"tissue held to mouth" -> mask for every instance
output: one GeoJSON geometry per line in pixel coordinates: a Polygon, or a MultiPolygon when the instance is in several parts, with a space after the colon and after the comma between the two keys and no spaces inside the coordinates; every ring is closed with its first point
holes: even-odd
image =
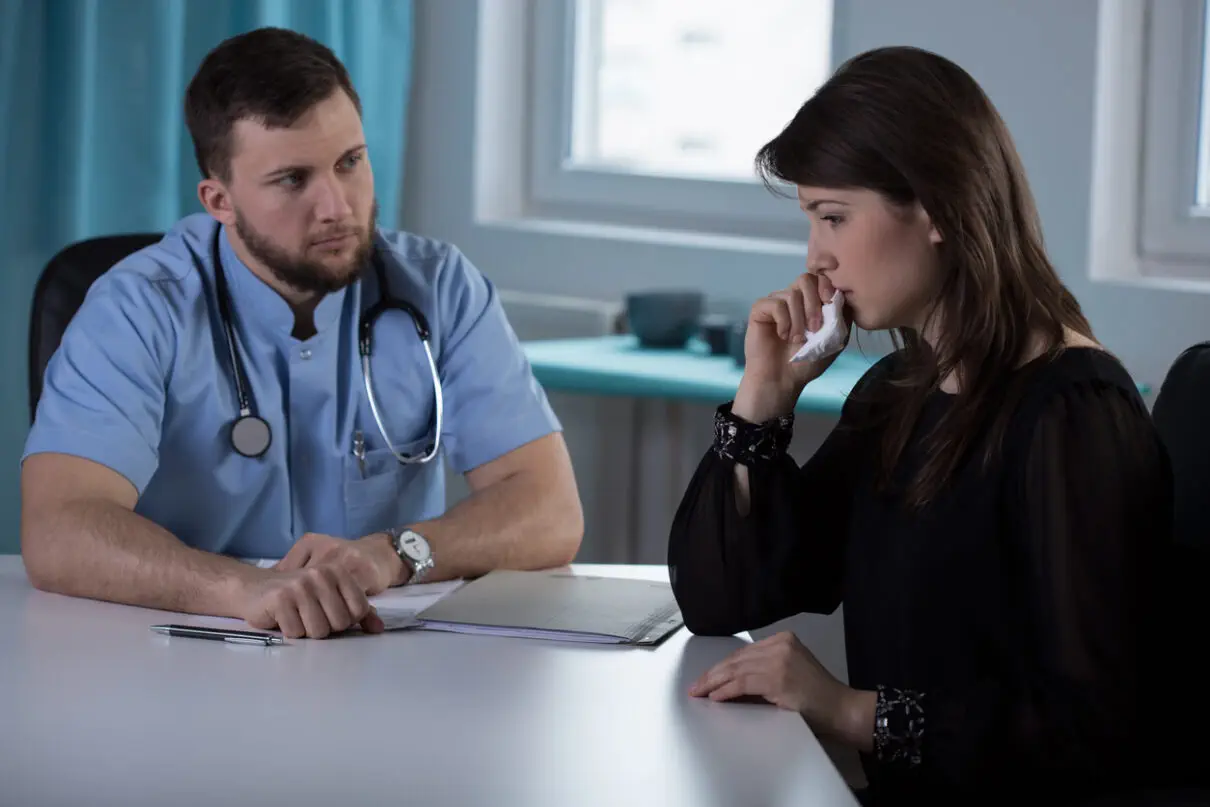
{"type": "Polygon", "coordinates": [[[821,311],[823,318],[823,325],[816,332],[806,331],[805,336],[806,342],[791,358],[792,362],[817,360],[842,350],[845,344],[848,330],[844,316],[844,295],[839,291],[835,291],[832,300],[822,306],[821,311]]]}

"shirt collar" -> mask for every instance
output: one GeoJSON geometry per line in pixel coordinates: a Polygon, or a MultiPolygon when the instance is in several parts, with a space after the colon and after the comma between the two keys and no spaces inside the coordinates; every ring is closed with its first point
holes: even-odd
{"type": "MultiPolygon", "coordinates": [[[[230,292],[232,305],[245,327],[256,327],[272,333],[290,336],[295,326],[295,315],[289,304],[271,287],[252,272],[237,255],[228,237],[227,227],[220,225],[220,258],[230,292]]],[[[326,329],[336,324],[340,317],[347,288],[326,294],[317,305],[314,315],[316,336],[322,335],[326,329]]]]}

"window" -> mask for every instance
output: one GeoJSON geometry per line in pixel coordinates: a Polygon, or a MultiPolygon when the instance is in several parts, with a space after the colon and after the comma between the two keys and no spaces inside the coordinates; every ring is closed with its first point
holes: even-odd
{"type": "Polygon", "coordinates": [[[1200,94],[1199,139],[1197,206],[1202,209],[1210,208],[1210,10],[1209,4],[1203,10],[1204,19],[1202,28],[1201,57],[1201,90],[1200,94]]]}
{"type": "Polygon", "coordinates": [[[529,200],[532,213],[551,217],[763,237],[805,239],[805,221],[794,204],[769,193],[754,174],[753,160],[759,147],[777,134],[832,71],[832,0],[764,0],[756,5],[724,0],[535,0],[531,7],[532,64],[529,200]]]}
{"type": "Polygon", "coordinates": [[[649,175],[745,181],[753,181],[753,155],[826,78],[830,32],[830,0],[764,0],[759,14],[743,13],[733,0],[662,0],[581,0],[577,3],[571,127],[571,163],[577,166],[649,175]],[[811,40],[790,46],[774,46],[781,31],[805,31],[811,40]]]}
{"type": "Polygon", "coordinates": [[[1101,0],[1090,257],[1092,277],[1156,286],[1210,291],[1210,96],[1207,0],[1101,0]]]}

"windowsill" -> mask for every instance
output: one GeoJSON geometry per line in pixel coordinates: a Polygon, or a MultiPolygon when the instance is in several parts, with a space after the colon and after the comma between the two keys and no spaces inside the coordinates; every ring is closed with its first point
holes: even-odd
{"type": "Polygon", "coordinates": [[[749,237],[729,234],[714,234],[682,230],[538,217],[485,217],[479,217],[478,225],[503,231],[582,238],[588,238],[667,246],[714,250],[748,254],[803,257],[807,250],[807,242],[749,237]]]}
{"type": "MultiPolygon", "coordinates": [[[[1132,275],[1092,275],[1093,282],[1158,291],[1169,291],[1200,294],[1210,294],[1210,278],[1188,278],[1169,276],[1153,276],[1141,274],[1132,275]]],[[[1210,267],[1206,270],[1210,274],[1210,267]]]]}

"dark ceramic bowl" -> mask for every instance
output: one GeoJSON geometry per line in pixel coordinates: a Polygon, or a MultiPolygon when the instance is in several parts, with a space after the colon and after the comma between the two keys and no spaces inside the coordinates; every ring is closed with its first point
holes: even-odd
{"type": "Polygon", "coordinates": [[[698,330],[704,306],[704,296],[701,292],[669,290],[636,292],[626,295],[626,315],[630,331],[636,336],[642,346],[656,348],[681,348],[698,330]]]}

